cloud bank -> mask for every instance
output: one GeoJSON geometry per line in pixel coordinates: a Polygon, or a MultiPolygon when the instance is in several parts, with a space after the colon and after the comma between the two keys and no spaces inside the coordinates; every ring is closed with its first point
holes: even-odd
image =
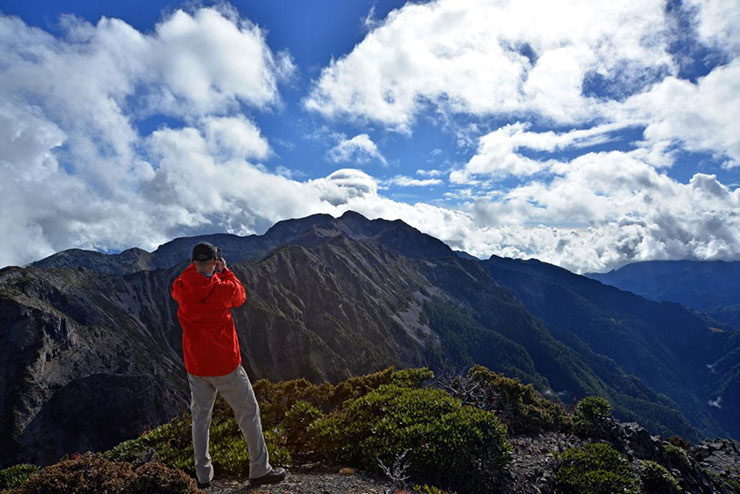
{"type": "Polygon", "coordinates": [[[483,258],[490,256],[535,257],[579,272],[606,270],[636,259],[740,259],[740,190],[706,171],[696,171],[682,182],[669,175],[680,151],[707,153],[727,170],[736,170],[740,161],[740,130],[734,120],[740,109],[737,13],[720,1],[685,2],[699,43],[722,51],[725,61],[693,80],[684,78],[672,47],[671,23],[661,2],[498,2],[444,0],[408,5],[379,20],[374,18],[362,43],[324,68],[303,99],[303,108],[330,121],[372,122],[411,140],[420,117],[432,115],[456,124],[456,118],[496,121],[492,128],[468,134],[474,148],[448,170],[418,170],[416,179],[394,170],[382,178],[353,167],[374,161],[392,167],[370,131],[337,135],[325,157],[340,168],[322,177],[298,181],[283,162],[272,173],[264,163],[274,158],[273,144],[249,113],[282,110],[281,85],[289,82],[297,70],[289,54],[273,52],[260,28],[228,7],[179,10],[162,19],[149,33],[140,32],[121,20],[103,18],[95,25],[70,16],[61,19],[62,36],[55,37],[14,17],[0,16],[0,208],[0,234],[5,240],[0,266],[26,263],[70,247],[115,251],[135,246],[151,250],[174,237],[224,231],[238,234],[261,233],[278,220],[322,212],[338,216],[350,208],[372,218],[400,219],[452,246],[483,258]],[[446,190],[436,201],[398,202],[383,195],[390,188],[446,190]],[[640,135],[629,147],[604,149],[624,130],[640,135]]]}

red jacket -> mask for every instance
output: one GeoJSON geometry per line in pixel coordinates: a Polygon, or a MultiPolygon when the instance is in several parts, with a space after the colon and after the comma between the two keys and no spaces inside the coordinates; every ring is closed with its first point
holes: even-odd
{"type": "Polygon", "coordinates": [[[230,309],[242,305],[246,299],[246,293],[241,283],[232,272],[227,269],[220,273],[216,273],[210,278],[196,271],[195,265],[191,263],[173,283],[170,294],[179,304],[178,317],[183,330],[183,349],[185,365],[188,373],[199,376],[216,376],[230,373],[242,362],[237,336],[230,309]]]}

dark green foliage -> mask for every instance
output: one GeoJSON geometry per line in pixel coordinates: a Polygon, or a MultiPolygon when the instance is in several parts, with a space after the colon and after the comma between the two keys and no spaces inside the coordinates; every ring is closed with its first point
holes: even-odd
{"type": "Polygon", "coordinates": [[[420,368],[414,368],[404,369],[397,371],[392,374],[392,383],[403,387],[414,388],[421,387],[424,383],[429,381],[434,377],[434,373],[429,369],[425,367],[420,368]]]}
{"type": "MultiPolygon", "coordinates": [[[[352,378],[334,385],[327,383],[316,385],[302,379],[273,383],[266,380],[257,381],[253,386],[259,402],[263,431],[271,459],[276,464],[289,464],[293,453],[303,457],[310,454],[313,447],[306,430],[311,421],[323,415],[322,410],[327,412],[341,408],[343,404],[364,395],[384,384],[394,383],[403,386],[417,386],[434,375],[426,368],[396,371],[391,367],[379,372],[352,378]]],[[[114,461],[134,461],[146,453],[150,447],[154,448],[162,462],[172,467],[180,469],[195,476],[190,414],[184,414],[136,439],[123,442],[105,454],[114,461]]],[[[214,467],[220,474],[245,475],[249,468],[249,457],[246,443],[234,418],[233,411],[219,395],[214,406],[210,431],[210,451],[214,467]]]]}
{"type": "Polygon", "coordinates": [[[683,492],[676,480],[667,469],[658,463],[648,460],[641,463],[640,470],[640,478],[644,492],[652,494],[677,494],[683,492]]]}
{"type": "Polygon", "coordinates": [[[416,484],[418,485],[414,485],[411,491],[412,493],[427,494],[457,494],[453,491],[444,491],[435,486],[431,486],[426,484],[420,485],[416,484]]]}
{"type": "Polygon", "coordinates": [[[687,453],[683,448],[675,446],[672,444],[664,444],[664,449],[668,457],[671,464],[680,470],[685,471],[691,469],[691,461],[687,453]]]}
{"type": "Polygon", "coordinates": [[[85,453],[62,461],[56,464],[46,467],[30,477],[14,494],[97,494],[101,493],[114,494],[194,494],[198,492],[195,482],[181,471],[174,470],[160,463],[152,462],[135,469],[130,463],[109,461],[103,455],[96,453],[85,453]]]}
{"type": "Polygon", "coordinates": [[[314,436],[321,452],[330,461],[344,463],[379,472],[378,459],[387,464],[391,464],[396,456],[407,450],[408,473],[414,478],[444,486],[452,486],[462,492],[471,492],[476,488],[486,487],[509,458],[511,447],[507,442],[505,429],[492,412],[472,407],[462,407],[460,402],[441,390],[407,388],[392,384],[383,386],[354,401],[346,409],[313,423],[309,430],[314,436]]]}
{"type": "MultiPolygon", "coordinates": [[[[278,426],[292,406],[298,401],[302,400],[311,404],[324,413],[340,408],[349,400],[353,400],[366,394],[384,384],[394,383],[402,386],[417,387],[423,382],[433,377],[433,373],[427,368],[395,370],[392,366],[376,373],[351,378],[334,385],[325,382],[317,385],[311,383],[305,379],[297,379],[275,383],[265,380],[260,380],[253,384],[255,394],[260,404],[261,417],[264,429],[269,429],[278,426]]],[[[219,410],[213,410],[215,415],[219,410]]]]}
{"type": "Polygon", "coordinates": [[[30,464],[19,464],[0,470],[0,493],[8,492],[6,490],[12,489],[23,484],[31,474],[35,473],[40,469],[38,466],[30,464]]]}
{"type": "Polygon", "coordinates": [[[285,416],[279,427],[281,434],[280,440],[282,444],[289,448],[293,455],[307,455],[312,453],[313,447],[308,432],[308,427],[315,421],[324,416],[321,411],[306,401],[299,400],[288,411],[285,416]]]}
{"type": "MultiPolygon", "coordinates": [[[[105,453],[106,457],[112,461],[118,461],[133,462],[144,455],[150,448],[154,448],[160,460],[171,467],[180,469],[190,474],[195,475],[193,456],[191,424],[191,418],[186,412],[182,415],[142,435],[138,438],[123,442],[105,453]]],[[[213,434],[215,420],[211,425],[211,433],[213,434]]],[[[211,443],[215,442],[211,437],[211,443]]]]}
{"type": "Polygon", "coordinates": [[[572,419],[562,405],[549,400],[536,391],[532,385],[524,385],[517,379],[512,379],[493,372],[482,366],[475,366],[469,370],[468,376],[476,383],[483,396],[488,400],[485,408],[494,410],[499,418],[507,427],[509,434],[532,434],[546,431],[559,430],[570,430],[572,419]]]}
{"type": "Polygon", "coordinates": [[[613,418],[611,413],[613,408],[604,398],[592,396],[588,396],[579,401],[575,408],[574,415],[574,420],[575,432],[582,436],[597,438],[604,438],[608,437],[613,423],[613,418]]]}
{"type": "MultiPolygon", "coordinates": [[[[132,462],[146,453],[149,448],[154,448],[160,460],[168,466],[182,470],[193,476],[195,476],[190,415],[184,414],[168,423],[154,429],[136,439],[125,441],[106,453],[107,457],[114,461],[125,461],[132,462]]],[[[232,414],[228,417],[223,413],[216,414],[214,409],[210,431],[210,452],[214,468],[223,474],[244,475],[249,469],[249,456],[246,442],[232,414]]],[[[277,445],[277,436],[272,430],[264,430],[264,435],[271,458],[278,464],[290,462],[290,453],[283,447],[277,445]]]]}
{"type": "Polygon", "coordinates": [[[599,443],[597,444],[588,444],[582,448],[571,448],[558,457],[562,462],[555,475],[557,494],[637,494],[641,492],[639,482],[629,462],[624,456],[607,444],[599,443]]]}

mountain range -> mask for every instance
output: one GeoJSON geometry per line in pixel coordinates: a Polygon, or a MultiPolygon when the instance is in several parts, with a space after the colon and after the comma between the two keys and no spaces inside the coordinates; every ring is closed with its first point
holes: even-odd
{"type": "Polygon", "coordinates": [[[338,218],[322,214],[278,222],[263,235],[241,236],[221,234],[176,239],[151,252],[133,248],[113,255],[81,250],[64,251],[25,267],[6,267],[0,274],[0,468],[20,462],[51,464],[66,452],[107,449],[175,416],[188,407],[189,394],[182,357],[181,332],[168,288],[187,264],[193,244],[205,240],[221,247],[230,267],[247,289],[247,303],[233,310],[244,366],[252,380],[266,378],[274,381],[303,377],[313,382],[334,382],[394,365],[398,367],[428,366],[434,370],[460,371],[476,363],[531,384],[554,399],[569,403],[586,395],[601,395],[614,404],[617,418],[638,421],[656,434],[678,434],[692,441],[711,436],[740,437],[740,334],[727,323],[676,303],[656,302],[542,262],[498,258],[476,260],[398,220],[368,219],[350,210],[338,218]]]}
{"type": "Polygon", "coordinates": [[[740,261],[729,262],[721,261],[648,261],[629,264],[607,273],[590,273],[585,276],[653,300],[677,302],[705,313],[717,320],[726,323],[736,329],[740,329],[740,261]]]}

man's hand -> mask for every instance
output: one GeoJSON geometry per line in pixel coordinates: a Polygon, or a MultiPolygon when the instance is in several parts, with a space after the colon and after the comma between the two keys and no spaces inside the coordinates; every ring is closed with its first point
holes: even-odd
{"type": "Polygon", "coordinates": [[[226,262],[224,258],[220,258],[222,259],[219,261],[217,261],[216,270],[219,272],[223,272],[227,267],[226,262]]]}

